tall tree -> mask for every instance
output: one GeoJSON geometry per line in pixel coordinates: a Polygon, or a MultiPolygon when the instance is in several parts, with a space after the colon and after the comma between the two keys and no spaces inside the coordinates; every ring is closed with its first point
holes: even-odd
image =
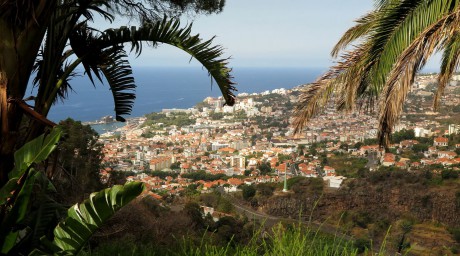
{"type": "Polygon", "coordinates": [[[53,174],[49,174],[48,176],[52,175],[52,179],[57,190],[57,195],[61,197],[61,200],[69,204],[81,201],[91,193],[103,188],[100,178],[100,171],[102,167],[101,163],[103,158],[102,149],[102,145],[98,141],[99,135],[88,125],[84,125],[79,121],[69,118],[59,123],[63,134],[60,141],[56,165],[58,165],[53,174]]]}
{"type": "Polygon", "coordinates": [[[0,186],[6,182],[8,173],[13,167],[13,152],[23,144],[42,133],[46,127],[55,125],[45,118],[53,104],[59,99],[64,99],[72,89],[70,81],[78,65],[82,65],[86,75],[92,80],[106,78],[113,95],[117,120],[124,121],[124,116],[130,113],[135,97],[135,83],[127,57],[126,45],[137,54],[141,53],[143,42],[148,42],[154,46],[160,43],[168,44],[183,50],[199,61],[208,71],[220,88],[228,105],[234,104],[233,85],[226,58],[222,58],[222,47],[212,45],[211,40],[203,41],[196,35],[191,35],[191,26],[180,28],[179,20],[168,20],[164,15],[176,16],[185,13],[209,13],[222,11],[224,0],[65,0],[55,1],[51,0],[39,1],[0,0],[0,33],[2,37],[0,46],[0,186]],[[125,17],[137,19],[140,23],[141,27],[123,27],[99,31],[91,27],[95,15],[100,15],[110,23],[117,17],[125,17]],[[25,103],[24,97],[29,79],[35,70],[34,84],[38,88],[37,95],[33,97],[33,108],[25,103]]]}
{"type": "Polygon", "coordinates": [[[417,73],[426,63],[429,57],[436,51],[442,52],[441,70],[438,79],[438,90],[432,105],[436,108],[446,85],[451,78],[459,63],[460,51],[460,1],[452,0],[375,0],[375,9],[356,21],[356,25],[348,30],[341,38],[332,51],[332,56],[336,57],[342,53],[337,65],[333,67],[316,81],[304,90],[294,113],[295,118],[294,123],[296,132],[300,132],[307,122],[323,108],[332,95],[335,95],[337,108],[341,110],[352,111],[358,106],[374,107],[374,102],[379,101],[379,140],[382,145],[387,144],[394,126],[399,119],[404,102],[417,73]]]}

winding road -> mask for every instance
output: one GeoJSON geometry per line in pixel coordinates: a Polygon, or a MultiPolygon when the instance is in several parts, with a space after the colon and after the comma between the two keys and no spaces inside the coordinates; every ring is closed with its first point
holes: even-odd
{"type": "Polygon", "coordinates": [[[319,223],[311,221],[299,220],[294,219],[275,216],[270,215],[257,211],[250,207],[242,204],[235,198],[226,194],[221,194],[229,200],[238,212],[238,213],[243,214],[250,219],[254,219],[258,220],[266,225],[266,226],[271,227],[281,221],[296,223],[302,223],[315,230],[344,239],[348,241],[353,241],[354,239],[353,237],[343,233],[338,230],[338,228],[332,225],[323,223],[319,223]]]}

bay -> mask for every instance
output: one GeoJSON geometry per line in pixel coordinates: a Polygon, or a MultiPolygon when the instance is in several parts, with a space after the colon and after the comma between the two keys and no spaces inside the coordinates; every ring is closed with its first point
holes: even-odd
{"type": "MultiPolygon", "coordinates": [[[[211,83],[211,79],[201,67],[177,67],[171,68],[155,67],[151,68],[133,67],[134,76],[137,86],[136,93],[137,97],[131,115],[125,118],[141,116],[153,112],[158,112],[166,108],[189,108],[200,102],[208,96],[217,97],[222,95],[216,82],[211,83]]],[[[74,91],[70,93],[67,99],[54,105],[47,118],[57,122],[68,117],[82,121],[93,121],[109,115],[114,116],[114,105],[112,95],[107,83],[102,84],[98,83],[94,87],[86,76],[77,76],[70,83],[74,91]]],[[[237,68],[233,69],[234,80],[239,93],[245,92],[250,93],[256,93],[281,88],[291,89],[296,86],[312,82],[326,69],[322,68],[252,68],[237,68]]]]}

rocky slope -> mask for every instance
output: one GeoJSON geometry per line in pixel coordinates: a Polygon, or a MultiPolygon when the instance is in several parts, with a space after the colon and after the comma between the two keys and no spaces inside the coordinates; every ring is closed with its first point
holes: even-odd
{"type": "Polygon", "coordinates": [[[306,217],[312,215],[314,220],[323,221],[332,215],[336,216],[340,213],[352,211],[364,215],[372,222],[383,219],[392,222],[402,218],[414,220],[418,222],[430,221],[444,224],[450,226],[460,227],[460,207],[456,194],[460,189],[460,185],[457,181],[439,186],[427,185],[426,181],[411,174],[409,178],[393,177],[376,182],[369,179],[349,180],[341,189],[333,191],[327,191],[321,195],[309,193],[289,193],[258,201],[258,209],[271,215],[284,216],[289,216],[293,218],[298,218],[299,214],[306,217]]]}

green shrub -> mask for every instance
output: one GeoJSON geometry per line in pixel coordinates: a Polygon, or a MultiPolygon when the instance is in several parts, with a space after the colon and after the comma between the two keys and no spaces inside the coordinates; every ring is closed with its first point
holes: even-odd
{"type": "Polygon", "coordinates": [[[455,200],[457,209],[460,209],[460,190],[456,192],[455,196],[455,200]]]}
{"type": "Polygon", "coordinates": [[[269,197],[273,195],[273,190],[274,192],[275,188],[272,184],[264,183],[260,183],[256,185],[257,192],[262,196],[266,196],[269,197]]]}
{"type": "Polygon", "coordinates": [[[441,175],[441,176],[443,180],[450,179],[456,179],[460,176],[459,175],[457,171],[449,170],[442,170],[441,175]]]}
{"type": "Polygon", "coordinates": [[[362,253],[371,248],[371,241],[369,239],[359,238],[358,239],[354,241],[354,247],[357,249],[358,253],[362,253]]]}
{"type": "Polygon", "coordinates": [[[251,198],[255,196],[256,192],[256,190],[254,186],[250,185],[243,185],[242,188],[242,193],[243,197],[245,200],[249,200],[251,198]]]}
{"type": "Polygon", "coordinates": [[[452,228],[449,228],[448,230],[452,235],[455,240],[459,243],[460,243],[460,227],[456,227],[452,228]]]}
{"type": "Polygon", "coordinates": [[[367,228],[367,225],[371,223],[372,221],[372,219],[368,212],[363,211],[359,211],[359,212],[353,214],[352,219],[354,223],[358,226],[362,228],[367,228]]]}

